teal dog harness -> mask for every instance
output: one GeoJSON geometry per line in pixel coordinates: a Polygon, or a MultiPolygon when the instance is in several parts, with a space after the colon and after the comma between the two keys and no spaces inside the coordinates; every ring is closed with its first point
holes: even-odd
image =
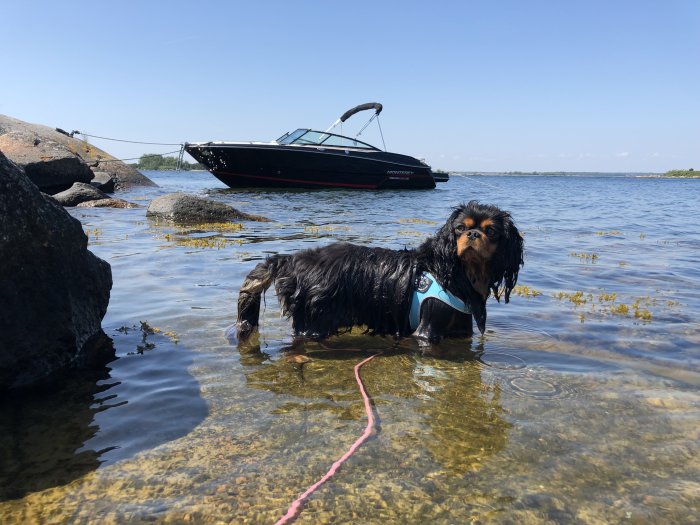
{"type": "Polygon", "coordinates": [[[472,313],[470,307],[450,292],[444,289],[431,274],[427,272],[423,272],[420,276],[412,298],[409,318],[410,322],[411,330],[415,330],[418,326],[420,321],[420,312],[423,301],[430,298],[436,299],[461,312],[468,314],[472,313]]]}

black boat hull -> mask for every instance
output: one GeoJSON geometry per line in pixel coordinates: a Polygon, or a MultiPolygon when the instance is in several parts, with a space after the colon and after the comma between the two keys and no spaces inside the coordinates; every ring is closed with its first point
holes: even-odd
{"type": "Polygon", "coordinates": [[[199,162],[206,166],[212,174],[231,188],[261,187],[266,188],[339,188],[362,189],[430,189],[435,187],[435,181],[429,166],[410,156],[380,151],[360,151],[349,149],[314,146],[291,146],[272,144],[205,143],[186,145],[186,151],[199,162]]]}

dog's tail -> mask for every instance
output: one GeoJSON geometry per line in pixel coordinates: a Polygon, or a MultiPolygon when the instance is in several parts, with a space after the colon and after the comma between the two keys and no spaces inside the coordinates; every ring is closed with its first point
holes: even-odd
{"type": "Polygon", "coordinates": [[[273,255],[257,265],[247,276],[244,281],[239,292],[237,325],[239,341],[245,341],[253,334],[259,325],[260,306],[262,295],[270,286],[274,281],[281,263],[286,260],[289,256],[283,255],[273,255]]]}

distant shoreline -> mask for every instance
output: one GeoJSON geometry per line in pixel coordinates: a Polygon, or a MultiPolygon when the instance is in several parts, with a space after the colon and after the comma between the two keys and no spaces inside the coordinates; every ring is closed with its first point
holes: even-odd
{"type": "Polygon", "coordinates": [[[489,172],[481,171],[477,172],[457,171],[449,171],[450,176],[499,176],[503,177],[514,176],[530,176],[553,177],[557,176],[568,177],[574,176],[585,177],[610,176],[621,177],[654,178],[674,179],[683,178],[700,178],[700,173],[689,175],[670,175],[666,173],[642,172],[518,172],[489,172]]]}

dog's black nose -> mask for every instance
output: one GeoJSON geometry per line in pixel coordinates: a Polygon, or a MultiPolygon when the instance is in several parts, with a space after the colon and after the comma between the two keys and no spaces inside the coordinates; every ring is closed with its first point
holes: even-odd
{"type": "Polygon", "coordinates": [[[477,239],[481,237],[481,233],[477,230],[469,230],[467,233],[468,239],[472,240],[477,239]]]}

